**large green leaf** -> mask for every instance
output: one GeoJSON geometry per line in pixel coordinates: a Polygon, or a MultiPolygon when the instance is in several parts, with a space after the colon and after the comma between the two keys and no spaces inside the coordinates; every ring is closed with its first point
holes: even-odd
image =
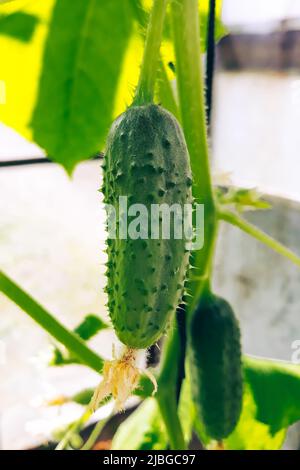
{"type": "Polygon", "coordinates": [[[73,3],[68,0],[57,0],[45,48],[43,66],[37,102],[31,123],[34,141],[46,150],[52,159],[63,164],[66,169],[71,173],[76,163],[88,158],[102,149],[107,131],[113,116],[114,100],[125,53],[132,30],[134,15],[130,0],[101,0],[77,0],[73,3]]]}
{"type": "MultiPolygon", "coordinates": [[[[5,30],[5,34],[0,34],[0,49],[1,53],[0,70],[0,80],[4,81],[6,85],[6,103],[0,106],[0,121],[13,128],[27,139],[32,140],[32,134],[29,124],[31,120],[39,82],[40,71],[42,66],[42,59],[45,40],[47,36],[49,21],[51,17],[54,0],[33,1],[23,0],[17,0],[1,6],[1,22],[5,30]],[[23,15],[23,18],[32,17],[37,18],[33,29],[31,31],[30,41],[20,40],[20,26],[16,24],[15,16],[16,12],[23,15]]],[[[24,37],[30,35],[30,25],[27,19],[27,32],[21,34],[24,37]]]]}
{"type": "MultiPolygon", "coordinates": [[[[28,2],[24,0],[16,0],[1,7],[1,12],[11,17],[3,18],[6,36],[0,34],[0,48],[1,52],[0,77],[6,84],[8,101],[0,109],[0,120],[24,136],[40,145],[51,158],[60,163],[70,172],[76,164],[103,149],[105,138],[112,119],[130,104],[137,83],[143,47],[143,35],[137,34],[138,29],[133,27],[134,21],[138,22],[144,32],[152,0],[75,0],[43,0],[43,2],[28,2]],[[35,28],[27,19],[32,17],[38,19],[35,28]],[[22,88],[18,80],[22,74],[22,88]],[[16,36],[24,41],[15,41],[16,36]],[[12,16],[18,10],[19,16],[12,16]]],[[[170,73],[161,75],[159,81],[159,101],[176,112],[176,107],[166,78],[173,79],[170,73]]],[[[167,35],[162,49],[164,64],[174,60],[171,42],[167,35]]],[[[204,24],[207,19],[207,10],[208,0],[200,1],[200,12],[205,36],[204,24]]]]}
{"type": "Polygon", "coordinates": [[[288,427],[300,419],[300,366],[282,362],[278,362],[271,360],[246,357],[244,360],[244,365],[245,379],[248,384],[257,407],[256,416],[257,420],[269,426],[271,434],[274,435],[280,430],[288,427]]]}
{"type": "MultiPolygon", "coordinates": [[[[242,414],[235,430],[224,442],[225,448],[233,450],[273,450],[280,449],[284,440],[288,426],[300,420],[300,366],[277,361],[245,356],[243,360],[244,367],[245,385],[242,414]]],[[[196,415],[195,428],[200,438],[204,444],[209,445],[209,437],[205,434],[202,424],[196,415]]]]}
{"type": "Polygon", "coordinates": [[[278,450],[281,448],[285,438],[286,433],[286,429],[282,429],[276,433],[272,434],[268,425],[262,423],[256,418],[257,412],[257,406],[254,400],[254,398],[249,387],[245,387],[242,413],[240,419],[236,428],[230,436],[224,441],[225,450],[278,450]]]}

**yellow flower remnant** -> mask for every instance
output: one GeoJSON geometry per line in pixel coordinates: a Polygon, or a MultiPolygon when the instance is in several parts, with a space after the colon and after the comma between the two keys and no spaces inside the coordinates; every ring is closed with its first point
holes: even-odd
{"type": "MultiPolygon", "coordinates": [[[[113,360],[105,362],[102,373],[103,377],[101,382],[95,391],[90,404],[90,408],[92,411],[96,411],[102,401],[111,394],[115,401],[115,407],[117,411],[122,411],[126,401],[137,388],[138,388],[140,377],[143,371],[137,367],[136,363],[137,355],[137,350],[129,348],[127,348],[120,359],[116,359],[113,353],[113,360]]],[[[153,395],[157,390],[157,384],[155,378],[147,371],[143,372],[147,375],[154,385],[153,395]]]]}

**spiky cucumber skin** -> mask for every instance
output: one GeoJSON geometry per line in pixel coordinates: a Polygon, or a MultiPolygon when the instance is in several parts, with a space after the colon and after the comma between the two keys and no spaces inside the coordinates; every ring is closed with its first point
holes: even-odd
{"type": "Polygon", "coordinates": [[[208,435],[213,439],[222,440],[232,432],[238,421],[241,411],[242,405],[243,383],[239,324],[231,307],[228,302],[221,298],[209,293],[204,295],[203,299],[194,313],[190,324],[189,339],[189,363],[190,367],[192,395],[198,412],[208,435]]]}
{"type": "MultiPolygon", "coordinates": [[[[183,133],[175,117],[158,105],[132,106],[114,122],[109,134],[105,157],[103,190],[106,204],[118,205],[119,196],[128,196],[128,205],[135,203],[144,204],[150,212],[150,204],[180,204],[182,208],[186,204],[192,202],[190,161],[183,133]]],[[[108,262],[107,267],[107,286],[109,314],[118,338],[128,347],[140,349],[148,347],[157,341],[166,328],[182,297],[189,260],[185,239],[173,239],[172,231],[170,240],[161,239],[110,239],[107,243],[108,262]]]]}

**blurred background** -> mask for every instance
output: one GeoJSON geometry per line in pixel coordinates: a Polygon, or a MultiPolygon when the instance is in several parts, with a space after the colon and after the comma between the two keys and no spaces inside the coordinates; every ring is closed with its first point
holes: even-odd
{"type": "MultiPolygon", "coordinates": [[[[211,132],[212,161],[215,175],[224,175],[236,186],[257,188],[268,197],[273,206],[272,210],[248,214],[247,218],[300,254],[300,183],[300,150],[300,2],[296,0],[273,0],[269,3],[258,0],[224,0],[222,19],[230,33],[220,41],[217,48],[211,132]]],[[[98,189],[101,184],[100,162],[96,160],[79,164],[71,180],[60,166],[39,160],[46,157],[41,149],[0,123],[0,266],[68,326],[74,327],[86,313],[95,313],[105,317],[103,286],[103,230],[104,214],[98,189]],[[28,162],[22,160],[35,160],[40,163],[28,162]]],[[[99,382],[97,374],[76,366],[65,368],[46,368],[49,352],[49,337],[4,296],[0,296],[0,446],[5,449],[18,449],[31,447],[50,437],[52,431],[80,415],[81,409],[75,405],[51,408],[40,405],[61,393],[68,395],[99,382]]],[[[241,319],[245,353],[291,360],[293,342],[300,339],[299,311],[300,307],[299,289],[300,271],[291,264],[232,227],[223,226],[219,242],[214,283],[216,291],[231,301],[241,319]]],[[[91,344],[105,357],[110,357],[112,344],[116,340],[111,332],[104,332],[91,344]]],[[[285,444],[289,448],[298,448],[300,443],[299,433],[294,428],[285,444]]],[[[7,87],[2,83],[0,90],[3,96],[7,87]]]]}

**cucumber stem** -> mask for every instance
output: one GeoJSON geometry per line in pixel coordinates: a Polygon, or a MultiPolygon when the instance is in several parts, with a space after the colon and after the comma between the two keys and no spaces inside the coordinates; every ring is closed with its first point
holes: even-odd
{"type": "Polygon", "coordinates": [[[167,71],[164,63],[162,59],[160,61],[159,68],[158,89],[158,95],[159,101],[161,105],[174,115],[176,119],[180,120],[179,111],[178,107],[172,86],[167,74],[167,71]]]}
{"type": "Polygon", "coordinates": [[[178,374],[178,368],[181,352],[179,332],[175,326],[173,331],[167,339],[164,347],[160,373],[158,379],[158,391],[155,397],[159,406],[160,412],[162,417],[169,437],[170,445],[172,450],[185,450],[187,449],[177,409],[177,396],[178,374]]]}
{"type": "Polygon", "coordinates": [[[145,47],[139,80],[133,104],[138,105],[152,103],[154,98],[154,92],[159,60],[159,53],[161,44],[165,14],[168,0],[154,0],[147,31],[145,47]]]}
{"type": "Polygon", "coordinates": [[[62,344],[73,354],[79,359],[81,363],[86,365],[98,372],[102,369],[103,361],[98,355],[89,348],[86,345],[78,336],[66,328],[57,320],[43,307],[27,293],[0,270],[0,291],[16,304],[54,338],[62,344]]]}
{"type": "Polygon", "coordinates": [[[190,155],[192,168],[194,179],[194,195],[198,202],[203,203],[208,203],[212,206],[214,206],[213,192],[211,182],[209,159],[208,140],[207,135],[203,76],[202,69],[200,39],[200,31],[198,5],[198,0],[173,0],[171,4],[172,8],[173,28],[176,59],[176,70],[178,90],[180,102],[180,109],[184,131],[190,155]]]}
{"type": "MultiPolygon", "coordinates": [[[[198,5],[198,0],[172,0],[171,7],[175,50],[177,82],[179,95],[181,117],[190,157],[193,176],[193,194],[197,203],[204,204],[205,214],[205,221],[204,232],[205,244],[203,248],[194,253],[192,263],[195,269],[194,271],[197,276],[209,279],[211,272],[210,268],[214,251],[217,228],[217,222],[215,205],[210,171],[209,154],[206,120],[204,92],[204,84],[201,58],[200,31],[198,5]]],[[[188,311],[192,312],[200,299],[204,282],[191,282],[190,287],[191,294],[188,311]]]]}
{"type": "Polygon", "coordinates": [[[219,210],[218,215],[219,219],[224,221],[240,229],[246,233],[259,241],[270,248],[274,251],[283,256],[291,261],[296,265],[300,267],[300,257],[295,254],[295,253],[254,225],[250,223],[238,215],[230,211],[226,210],[219,210]]]}

